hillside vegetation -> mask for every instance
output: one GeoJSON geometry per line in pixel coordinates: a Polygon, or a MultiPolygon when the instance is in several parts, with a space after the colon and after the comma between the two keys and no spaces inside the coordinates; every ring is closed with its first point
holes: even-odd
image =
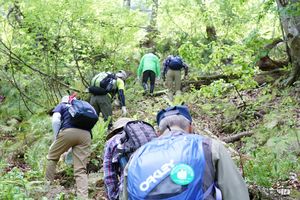
{"type": "MultiPolygon", "coordinates": [[[[46,156],[53,137],[50,112],[64,95],[77,92],[80,99],[89,101],[89,95],[86,90],[92,77],[100,71],[115,71],[123,69],[130,74],[126,82],[126,98],[128,117],[145,120],[157,128],[155,118],[157,111],[170,105],[186,104],[190,108],[195,128],[197,132],[222,141],[228,148],[247,183],[252,199],[300,199],[300,83],[297,78],[297,67],[294,61],[294,54],[290,55],[286,50],[289,43],[285,43],[280,39],[287,40],[280,16],[284,14],[300,18],[299,1],[290,1],[284,10],[279,10],[275,1],[239,0],[219,0],[203,1],[185,0],[151,1],[91,0],[57,1],[47,0],[21,1],[0,1],[0,111],[0,199],[74,199],[75,192],[72,167],[61,161],[58,166],[57,181],[54,185],[51,193],[47,193],[47,186],[44,181],[46,156]],[[140,57],[150,49],[155,50],[161,61],[169,54],[180,55],[190,67],[189,79],[183,80],[183,93],[169,100],[163,80],[157,81],[154,97],[144,96],[140,82],[135,78],[140,57]]],[[[93,199],[105,199],[102,175],[102,159],[107,129],[107,125],[101,117],[93,130],[92,153],[88,167],[90,196],[93,199]]],[[[113,113],[113,121],[121,115],[121,110],[115,106],[113,113]]]]}

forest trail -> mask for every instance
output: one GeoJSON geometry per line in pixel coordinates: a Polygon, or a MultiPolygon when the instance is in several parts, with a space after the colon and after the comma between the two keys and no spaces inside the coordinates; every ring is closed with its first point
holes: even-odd
{"type": "MultiPolygon", "coordinates": [[[[180,96],[175,97],[173,103],[169,100],[164,88],[161,84],[158,84],[157,93],[153,97],[143,96],[139,85],[128,85],[128,93],[131,92],[135,95],[128,95],[128,107],[129,117],[135,117],[150,122],[155,125],[155,117],[158,110],[171,104],[180,104],[184,102],[188,105],[193,118],[193,122],[196,132],[221,141],[225,139],[237,134],[227,134],[229,126],[224,126],[224,123],[245,123],[249,121],[247,118],[241,118],[253,102],[259,102],[263,96],[265,88],[261,87],[255,89],[242,91],[243,100],[247,102],[246,108],[243,108],[243,103],[238,94],[232,93],[224,98],[220,99],[215,98],[211,100],[203,98],[197,98],[193,101],[188,98],[194,94],[187,91],[180,96]],[[228,102],[239,110],[238,113],[232,113],[228,116],[224,115],[223,106],[220,102],[226,102],[226,109],[230,109],[227,104],[228,102]],[[206,107],[209,107],[209,112],[205,112],[206,107]],[[232,119],[233,114],[237,117],[232,119]]],[[[52,185],[45,190],[42,180],[30,183],[34,189],[29,192],[36,200],[45,197],[52,199],[59,197],[66,199],[73,199],[75,192],[75,182],[73,176],[72,168],[67,166],[61,161],[54,185],[52,185]]],[[[287,179],[277,181],[272,183],[271,188],[263,187],[253,184],[248,187],[253,199],[272,199],[293,200],[297,199],[297,193],[300,189],[299,172],[290,171],[287,179]]],[[[290,99],[285,96],[277,94],[261,108],[250,112],[252,116],[249,125],[245,131],[256,131],[258,126],[274,127],[284,123],[281,118],[273,118],[268,122],[263,119],[268,119],[267,108],[275,108],[290,99]]],[[[89,192],[91,199],[105,199],[105,190],[103,180],[103,173],[101,169],[102,163],[102,154],[103,148],[99,151],[92,153],[92,160],[98,160],[98,164],[89,165],[89,192]]],[[[247,137],[237,141],[233,144],[225,144],[234,160],[238,162],[241,173],[248,175],[243,163],[253,159],[242,150],[247,144],[247,137]]],[[[14,171],[17,168],[26,174],[32,171],[31,167],[26,161],[24,152],[20,149],[13,152],[7,159],[8,165],[4,169],[6,173],[14,171]]],[[[1,141],[14,142],[18,141],[19,136],[12,134],[20,124],[20,119],[16,118],[10,118],[5,125],[0,125],[0,131],[2,134],[1,141]]],[[[296,122],[295,126],[300,128],[300,108],[295,107],[290,113],[296,122]]],[[[288,96],[300,100],[300,97],[295,88],[288,92],[288,96]]],[[[115,120],[121,116],[121,109],[114,107],[113,116],[115,120]]],[[[29,145],[33,145],[30,134],[25,142],[29,145]]],[[[262,137],[254,133],[254,135],[249,135],[249,139],[262,137]]],[[[294,144],[297,150],[297,141],[289,146],[290,152],[293,148],[294,144]]],[[[5,152],[0,151],[0,155],[5,155],[5,152]]],[[[249,118],[249,111],[246,114],[249,118]]],[[[21,145],[16,142],[16,146],[21,145]]],[[[265,141],[262,145],[269,142],[265,141]]]]}
{"type": "MultiPolygon", "coordinates": [[[[115,73],[124,70],[130,74],[125,86],[126,108],[130,117],[147,121],[157,129],[155,119],[157,111],[170,105],[178,105],[184,102],[190,108],[196,132],[223,141],[228,141],[226,145],[249,186],[252,200],[268,199],[300,200],[300,60],[300,0],[240,0],[215,0],[199,1],[177,0],[160,1],[136,0],[71,1],[43,0],[28,1],[6,0],[0,3],[0,168],[0,199],[10,200],[21,199],[56,199],[75,199],[74,175],[72,167],[60,162],[57,168],[56,183],[51,186],[45,184],[46,155],[53,140],[53,130],[51,126],[51,111],[59,103],[62,96],[78,92],[78,97],[89,102],[89,95],[86,90],[94,76],[100,72],[109,71],[115,73]],[[158,93],[152,97],[143,95],[142,88],[136,78],[137,70],[143,56],[150,52],[157,54],[159,61],[156,67],[163,71],[163,63],[169,55],[179,55],[189,67],[187,78],[183,78],[183,93],[170,101],[167,96],[161,78],[155,89],[158,93]]],[[[93,130],[94,136],[91,147],[92,151],[89,166],[89,194],[92,199],[106,199],[101,168],[107,123],[97,123],[93,130]]],[[[121,115],[121,109],[114,107],[113,122],[121,115]]]]}
{"type": "MultiPolygon", "coordinates": [[[[240,163],[250,158],[246,155],[240,152],[240,148],[244,145],[243,141],[238,140],[235,147],[222,141],[222,139],[230,137],[230,136],[220,129],[220,125],[224,116],[220,113],[212,116],[201,114],[197,105],[189,104],[188,105],[193,116],[193,122],[196,132],[220,141],[228,148],[229,152],[234,160],[240,163]]],[[[300,183],[298,178],[300,174],[291,173],[289,179],[287,180],[275,183],[271,188],[266,188],[251,184],[249,187],[252,199],[270,199],[293,200],[297,199],[290,196],[292,189],[300,189],[300,183]]],[[[72,176],[66,176],[64,171],[57,174],[57,181],[55,186],[52,186],[50,193],[46,194],[46,198],[53,199],[57,196],[58,193],[64,194],[64,199],[73,196],[75,191],[74,184],[75,182],[72,176]]],[[[130,110],[131,115],[138,112],[141,118],[149,119],[149,114],[146,109],[142,109],[140,108],[150,107],[159,104],[166,104],[170,103],[166,94],[161,90],[157,96],[151,97],[142,97],[144,101],[140,101],[138,106],[133,106],[130,110]],[[133,109],[138,107],[138,110],[133,109]]],[[[106,199],[103,178],[103,173],[101,169],[101,162],[98,169],[96,168],[89,175],[89,190],[91,199],[106,199]]],[[[258,100],[261,89],[256,89],[242,92],[244,99],[254,101],[258,100]]],[[[120,109],[115,107],[113,111],[115,120],[122,115],[120,109]]],[[[237,96],[230,96],[229,101],[235,103],[237,107],[240,104],[237,96]]],[[[250,124],[253,126],[248,129],[250,130],[262,121],[259,117],[250,124]]],[[[298,126],[300,127],[300,109],[295,110],[298,123],[299,122],[298,126]]],[[[273,107],[280,102],[282,98],[278,98],[272,102],[273,107]]],[[[242,163],[239,167],[241,173],[244,174],[242,163]]],[[[178,102],[182,101],[181,97],[176,97],[178,102]]],[[[154,112],[152,116],[154,116],[154,112]]]]}

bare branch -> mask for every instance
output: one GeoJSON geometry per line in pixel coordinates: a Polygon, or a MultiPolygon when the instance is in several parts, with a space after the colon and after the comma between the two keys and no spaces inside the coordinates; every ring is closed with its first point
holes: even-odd
{"type": "Polygon", "coordinates": [[[88,87],[89,83],[85,80],[80,69],[79,62],[78,64],[78,59],[77,59],[75,54],[76,52],[74,45],[74,42],[72,41],[73,58],[75,61],[77,70],[78,70],[82,83],[85,87],[88,87]]]}
{"type": "Polygon", "coordinates": [[[67,88],[77,92],[81,92],[81,91],[75,88],[74,88],[67,84],[58,80],[55,78],[33,67],[28,64],[17,55],[13,52],[11,50],[0,38],[0,44],[2,44],[8,52],[3,52],[8,56],[12,58],[12,59],[17,61],[21,63],[25,66],[32,70],[33,71],[38,73],[54,81],[67,88]]]}
{"type": "Polygon", "coordinates": [[[247,137],[252,135],[255,134],[251,131],[244,131],[246,132],[241,132],[237,134],[230,136],[222,138],[223,141],[227,143],[231,143],[239,140],[242,138],[247,136],[247,137]]]}

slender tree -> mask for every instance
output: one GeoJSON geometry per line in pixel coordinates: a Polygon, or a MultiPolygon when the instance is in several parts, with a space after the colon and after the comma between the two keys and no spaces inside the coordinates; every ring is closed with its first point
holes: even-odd
{"type": "Polygon", "coordinates": [[[123,5],[128,8],[130,8],[131,4],[131,0],[123,0],[123,5]]]}
{"type": "Polygon", "coordinates": [[[152,0],[152,7],[151,11],[150,20],[149,24],[146,29],[147,33],[144,40],[142,44],[142,46],[149,48],[153,48],[155,45],[155,39],[156,39],[158,34],[157,25],[158,6],[158,0],[152,0]]]}
{"type": "Polygon", "coordinates": [[[297,80],[299,79],[300,75],[300,8],[300,0],[276,0],[280,16],[281,23],[284,35],[284,39],[287,43],[288,48],[288,52],[290,56],[290,61],[292,64],[293,68],[289,78],[287,79],[286,84],[289,85],[293,83],[297,80]]]}

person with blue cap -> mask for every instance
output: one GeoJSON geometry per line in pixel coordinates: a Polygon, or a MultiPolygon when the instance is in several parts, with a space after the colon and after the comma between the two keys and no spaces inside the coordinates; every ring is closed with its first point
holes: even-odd
{"type": "Polygon", "coordinates": [[[159,129],[159,138],[147,143],[141,147],[134,153],[126,166],[124,173],[124,187],[120,199],[170,199],[174,200],[185,199],[201,199],[209,200],[213,199],[222,200],[249,200],[249,195],[247,187],[240,173],[226,149],[221,143],[213,139],[194,133],[192,123],[192,118],[187,106],[179,106],[169,107],[158,112],[156,119],[159,129]]]}

